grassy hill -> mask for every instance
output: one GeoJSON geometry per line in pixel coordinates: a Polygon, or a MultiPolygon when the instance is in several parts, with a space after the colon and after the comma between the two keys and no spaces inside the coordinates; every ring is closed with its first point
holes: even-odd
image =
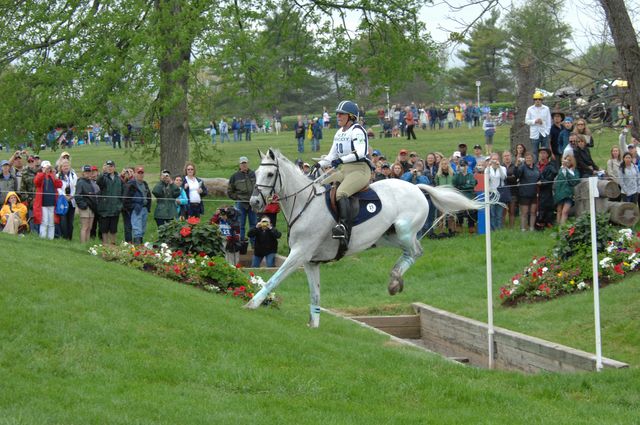
{"type": "MultiPolygon", "coordinates": [[[[279,309],[243,310],[235,300],[186,287],[92,257],[79,245],[0,235],[2,280],[0,286],[0,424],[124,424],[141,423],[194,424],[289,424],[323,423],[338,424],[405,423],[409,424],[516,423],[632,424],[640,413],[640,368],[573,375],[546,374],[533,376],[466,368],[414,349],[393,345],[386,338],[334,317],[323,315],[320,330],[306,328],[307,290],[300,272],[279,288],[285,304],[279,309]]],[[[323,303],[326,307],[391,309],[419,300],[483,319],[482,284],[463,264],[481,255],[480,238],[468,238],[457,262],[451,263],[451,245],[438,245],[408,273],[405,292],[393,300],[386,295],[386,276],[393,260],[380,249],[323,268],[323,303]],[[352,273],[362,273],[362,279],[345,278],[352,273]]],[[[592,338],[588,294],[516,309],[497,308],[497,325],[517,328],[524,327],[553,340],[571,340],[574,346],[590,349],[592,338]]],[[[603,289],[605,355],[638,364],[638,321],[639,278],[603,289]],[[610,343],[612,328],[622,339],[610,343]]],[[[532,248],[524,243],[515,253],[523,255],[532,248]]],[[[545,244],[542,237],[531,244],[535,248],[545,244]]]]}

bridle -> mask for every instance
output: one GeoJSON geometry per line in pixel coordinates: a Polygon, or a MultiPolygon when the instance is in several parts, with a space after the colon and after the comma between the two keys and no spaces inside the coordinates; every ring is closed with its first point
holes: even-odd
{"type": "MultiPolygon", "coordinates": [[[[257,181],[255,186],[265,206],[269,203],[265,197],[262,189],[268,189],[269,193],[268,197],[271,198],[277,194],[276,186],[280,180],[280,190],[282,190],[282,178],[279,165],[277,161],[271,163],[265,162],[261,162],[259,167],[266,166],[274,166],[276,170],[274,179],[272,185],[258,184],[257,181]]],[[[310,191],[306,201],[299,213],[293,218],[288,217],[283,208],[283,213],[289,229],[290,230],[295,222],[299,219],[315,197],[320,195],[324,192],[317,193],[314,186],[312,191],[310,191]]],[[[292,215],[295,207],[297,196],[310,187],[314,185],[317,181],[313,180],[305,186],[293,193],[282,197],[278,196],[278,202],[292,198],[293,198],[293,204],[291,208],[292,215]]]]}

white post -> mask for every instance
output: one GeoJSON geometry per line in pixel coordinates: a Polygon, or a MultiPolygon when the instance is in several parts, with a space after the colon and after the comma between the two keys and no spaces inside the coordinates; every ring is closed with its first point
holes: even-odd
{"type": "Polygon", "coordinates": [[[478,80],[475,82],[477,89],[477,107],[480,108],[480,92],[481,82],[482,81],[478,80]]]}
{"type": "Polygon", "coordinates": [[[484,207],[485,213],[485,239],[486,261],[487,298],[488,324],[488,368],[493,370],[494,364],[494,335],[493,312],[493,307],[492,266],[491,236],[490,213],[490,198],[489,173],[485,172],[484,177],[484,199],[485,203],[484,207]]]}
{"type": "Polygon", "coordinates": [[[599,288],[598,269],[598,265],[596,223],[595,198],[598,194],[597,184],[598,178],[596,177],[589,177],[589,197],[590,207],[591,229],[592,260],[593,274],[594,313],[595,319],[596,356],[596,370],[601,371],[603,367],[602,360],[600,318],[599,288]]]}

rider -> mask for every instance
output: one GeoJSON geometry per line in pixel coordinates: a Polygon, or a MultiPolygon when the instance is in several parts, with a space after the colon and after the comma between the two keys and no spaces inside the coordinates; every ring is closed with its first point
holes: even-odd
{"type": "Polygon", "coordinates": [[[366,130],[358,123],[359,115],[359,108],[356,103],[347,100],[339,103],[336,109],[338,124],[339,128],[335,134],[332,147],[327,156],[316,164],[316,167],[324,167],[331,165],[336,171],[330,180],[342,183],[337,187],[336,202],[339,214],[339,222],[332,230],[332,238],[340,239],[342,244],[348,246],[352,225],[349,197],[359,191],[369,183],[372,169],[368,157],[368,138],[366,130]]]}

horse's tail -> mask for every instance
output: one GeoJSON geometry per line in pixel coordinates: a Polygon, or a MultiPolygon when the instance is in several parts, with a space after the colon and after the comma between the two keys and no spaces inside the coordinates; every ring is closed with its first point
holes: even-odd
{"type": "Polygon", "coordinates": [[[430,195],[432,201],[436,208],[444,214],[451,214],[459,211],[470,210],[478,210],[484,208],[484,202],[480,202],[466,197],[458,190],[451,186],[442,186],[434,187],[423,184],[416,185],[423,191],[430,195]]]}

